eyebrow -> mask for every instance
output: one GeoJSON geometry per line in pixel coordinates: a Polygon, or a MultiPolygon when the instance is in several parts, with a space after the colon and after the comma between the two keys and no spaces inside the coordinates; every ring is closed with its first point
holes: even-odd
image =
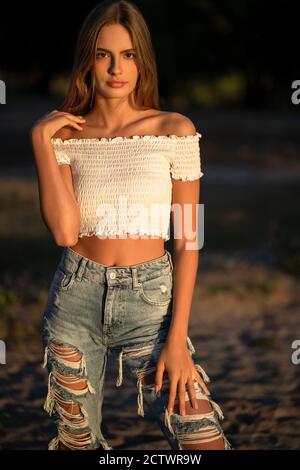
{"type": "MultiPolygon", "coordinates": [[[[111,51],[107,49],[99,47],[98,46],[97,51],[102,50],[106,52],[109,52],[110,54],[111,51]]],[[[126,49],[120,52],[124,53],[123,52],[135,51],[135,49],[131,48],[130,49],[126,49]]]]}

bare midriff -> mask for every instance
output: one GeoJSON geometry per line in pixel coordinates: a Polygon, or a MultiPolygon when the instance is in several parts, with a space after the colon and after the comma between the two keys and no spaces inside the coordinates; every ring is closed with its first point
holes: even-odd
{"type": "Polygon", "coordinates": [[[79,238],[78,243],[70,248],[83,256],[101,264],[109,266],[126,266],[141,263],[161,257],[165,254],[165,240],[162,238],[138,238],[135,239],[130,236],[126,238],[119,238],[117,235],[116,238],[111,238],[101,239],[95,235],[96,236],[86,236],[79,238]]]}

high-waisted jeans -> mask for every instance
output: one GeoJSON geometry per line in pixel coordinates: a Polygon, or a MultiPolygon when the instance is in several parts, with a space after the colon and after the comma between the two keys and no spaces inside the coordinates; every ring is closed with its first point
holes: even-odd
{"type": "MultiPolygon", "coordinates": [[[[56,417],[57,435],[49,441],[48,450],[59,449],[59,442],[72,449],[112,449],[101,431],[103,395],[108,354],[112,353],[119,361],[119,374],[115,386],[122,386],[123,366],[129,377],[137,387],[137,413],[142,416],[146,414],[157,422],[172,449],[182,449],[181,445],[213,441],[223,435],[225,450],[233,449],[225,435],[219,422],[224,416],[218,404],[211,399],[211,395],[206,395],[198,382],[194,381],[197,398],[209,400],[212,411],[204,414],[182,415],[168,412],[168,381],[164,380],[160,391],[156,392],[153,383],[143,383],[142,378],[156,370],[156,363],[167,336],[171,320],[172,308],[173,265],[170,253],[166,250],[163,256],[149,261],[128,266],[106,266],[84,257],[69,247],[65,247],[51,283],[43,320],[44,367],[48,368],[48,392],[44,406],[45,411],[56,417]]],[[[199,364],[194,364],[204,381],[209,382],[209,377],[199,364]]],[[[187,347],[191,355],[196,352],[191,341],[187,336],[187,347]]],[[[186,390],[186,402],[190,398],[186,390]]]]}

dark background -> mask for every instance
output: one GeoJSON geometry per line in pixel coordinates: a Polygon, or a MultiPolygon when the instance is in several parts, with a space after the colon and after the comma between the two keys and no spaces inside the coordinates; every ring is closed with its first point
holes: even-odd
{"type": "MultiPolygon", "coordinates": [[[[163,103],[178,99],[186,106],[199,106],[203,109],[237,108],[281,110],[296,111],[289,98],[291,82],[296,79],[299,72],[298,28],[299,20],[297,2],[279,0],[272,2],[262,2],[258,0],[244,0],[240,2],[233,0],[187,0],[183,2],[153,0],[149,1],[137,1],[136,5],[142,10],[151,32],[158,64],[160,93],[163,103]]],[[[64,1],[51,1],[46,4],[35,2],[20,3],[6,2],[1,7],[1,74],[8,84],[8,101],[16,91],[50,94],[61,90],[54,79],[61,74],[67,76],[72,65],[75,43],[82,21],[96,3],[88,0],[84,4],[64,1]]]]}

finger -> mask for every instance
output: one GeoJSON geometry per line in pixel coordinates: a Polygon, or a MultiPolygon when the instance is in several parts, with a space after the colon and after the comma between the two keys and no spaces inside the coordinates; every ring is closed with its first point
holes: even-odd
{"type": "Polygon", "coordinates": [[[196,375],[195,373],[195,378],[201,387],[204,391],[206,395],[209,395],[210,394],[209,390],[206,385],[204,381],[198,373],[196,375]]]}
{"type": "Polygon", "coordinates": [[[83,116],[79,116],[70,114],[69,117],[75,119],[73,120],[79,121],[77,120],[84,122],[82,121],[86,121],[86,120],[83,116]]]}
{"type": "Polygon", "coordinates": [[[56,118],[59,117],[65,117],[76,122],[83,122],[87,120],[82,116],[80,115],[75,115],[71,113],[60,111],[55,110],[50,113],[49,112],[49,116],[56,118]]]}
{"type": "Polygon", "coordinates": [[[76,128],[74,129],[82,129],[80,130],[84,129],[81,127],[82,123],[74,120],[73,119],[69,119],[69,117],[65,116],[64,121],[66,122],[65,126],[66,125],[76,128]]]}
{"type": "Polygon", "coordinates": [[[85,120],[86,119],[81,116],[77,116],[69,113],[64,113],[63,115],[67,118],[76,122],[84,122],[85,120]]]}
{"type": "Polygon", "coordinates": [[[186,388],[185,381],[181,378],[179,382],[179,406],[180,414],[184,416],[186,413],[185,407],[186,399],[185,401],[186,395],[186,388]]]}
{"type": "Polygon", "coordinates": [[[73,128],[80,130],[84,130],[82,129],[84,128],[79,125],[75,123],[72,123],[68,124],[72,127],[75,127],[73,128]]]}
{"type": "Polygon", "coordinates": [[[170,383],[169,384],[169,392],[168,405],[167,405],[169,413],[172,413],[174,408],[174,405],[176,397],[177,387],[178,383],[178,379],[177,379],[173,377],[169,378],[170,383]]]}
{"type": "Polygon", "coordinates": [[[164,369],[164,365],[162,364],[157,364],[155,379],[155,391],[157,392],[161,389],[163,376],[164,369]]]}
{"type": "Polygon", "coordinates": [[[188,391],[192,407],[195,409],[198,409],[198,402],[196,396],[196,392],[195,388],[194,381],[191,377],[188,377],[187,383],[188,387],[188,391]]]}
{"type": "Polygon", "coordinates": [[[67,118],[66,124],[65,125],[72,127],[79,130],[83,130],[83,128],[77,123],[67,118]]]}

